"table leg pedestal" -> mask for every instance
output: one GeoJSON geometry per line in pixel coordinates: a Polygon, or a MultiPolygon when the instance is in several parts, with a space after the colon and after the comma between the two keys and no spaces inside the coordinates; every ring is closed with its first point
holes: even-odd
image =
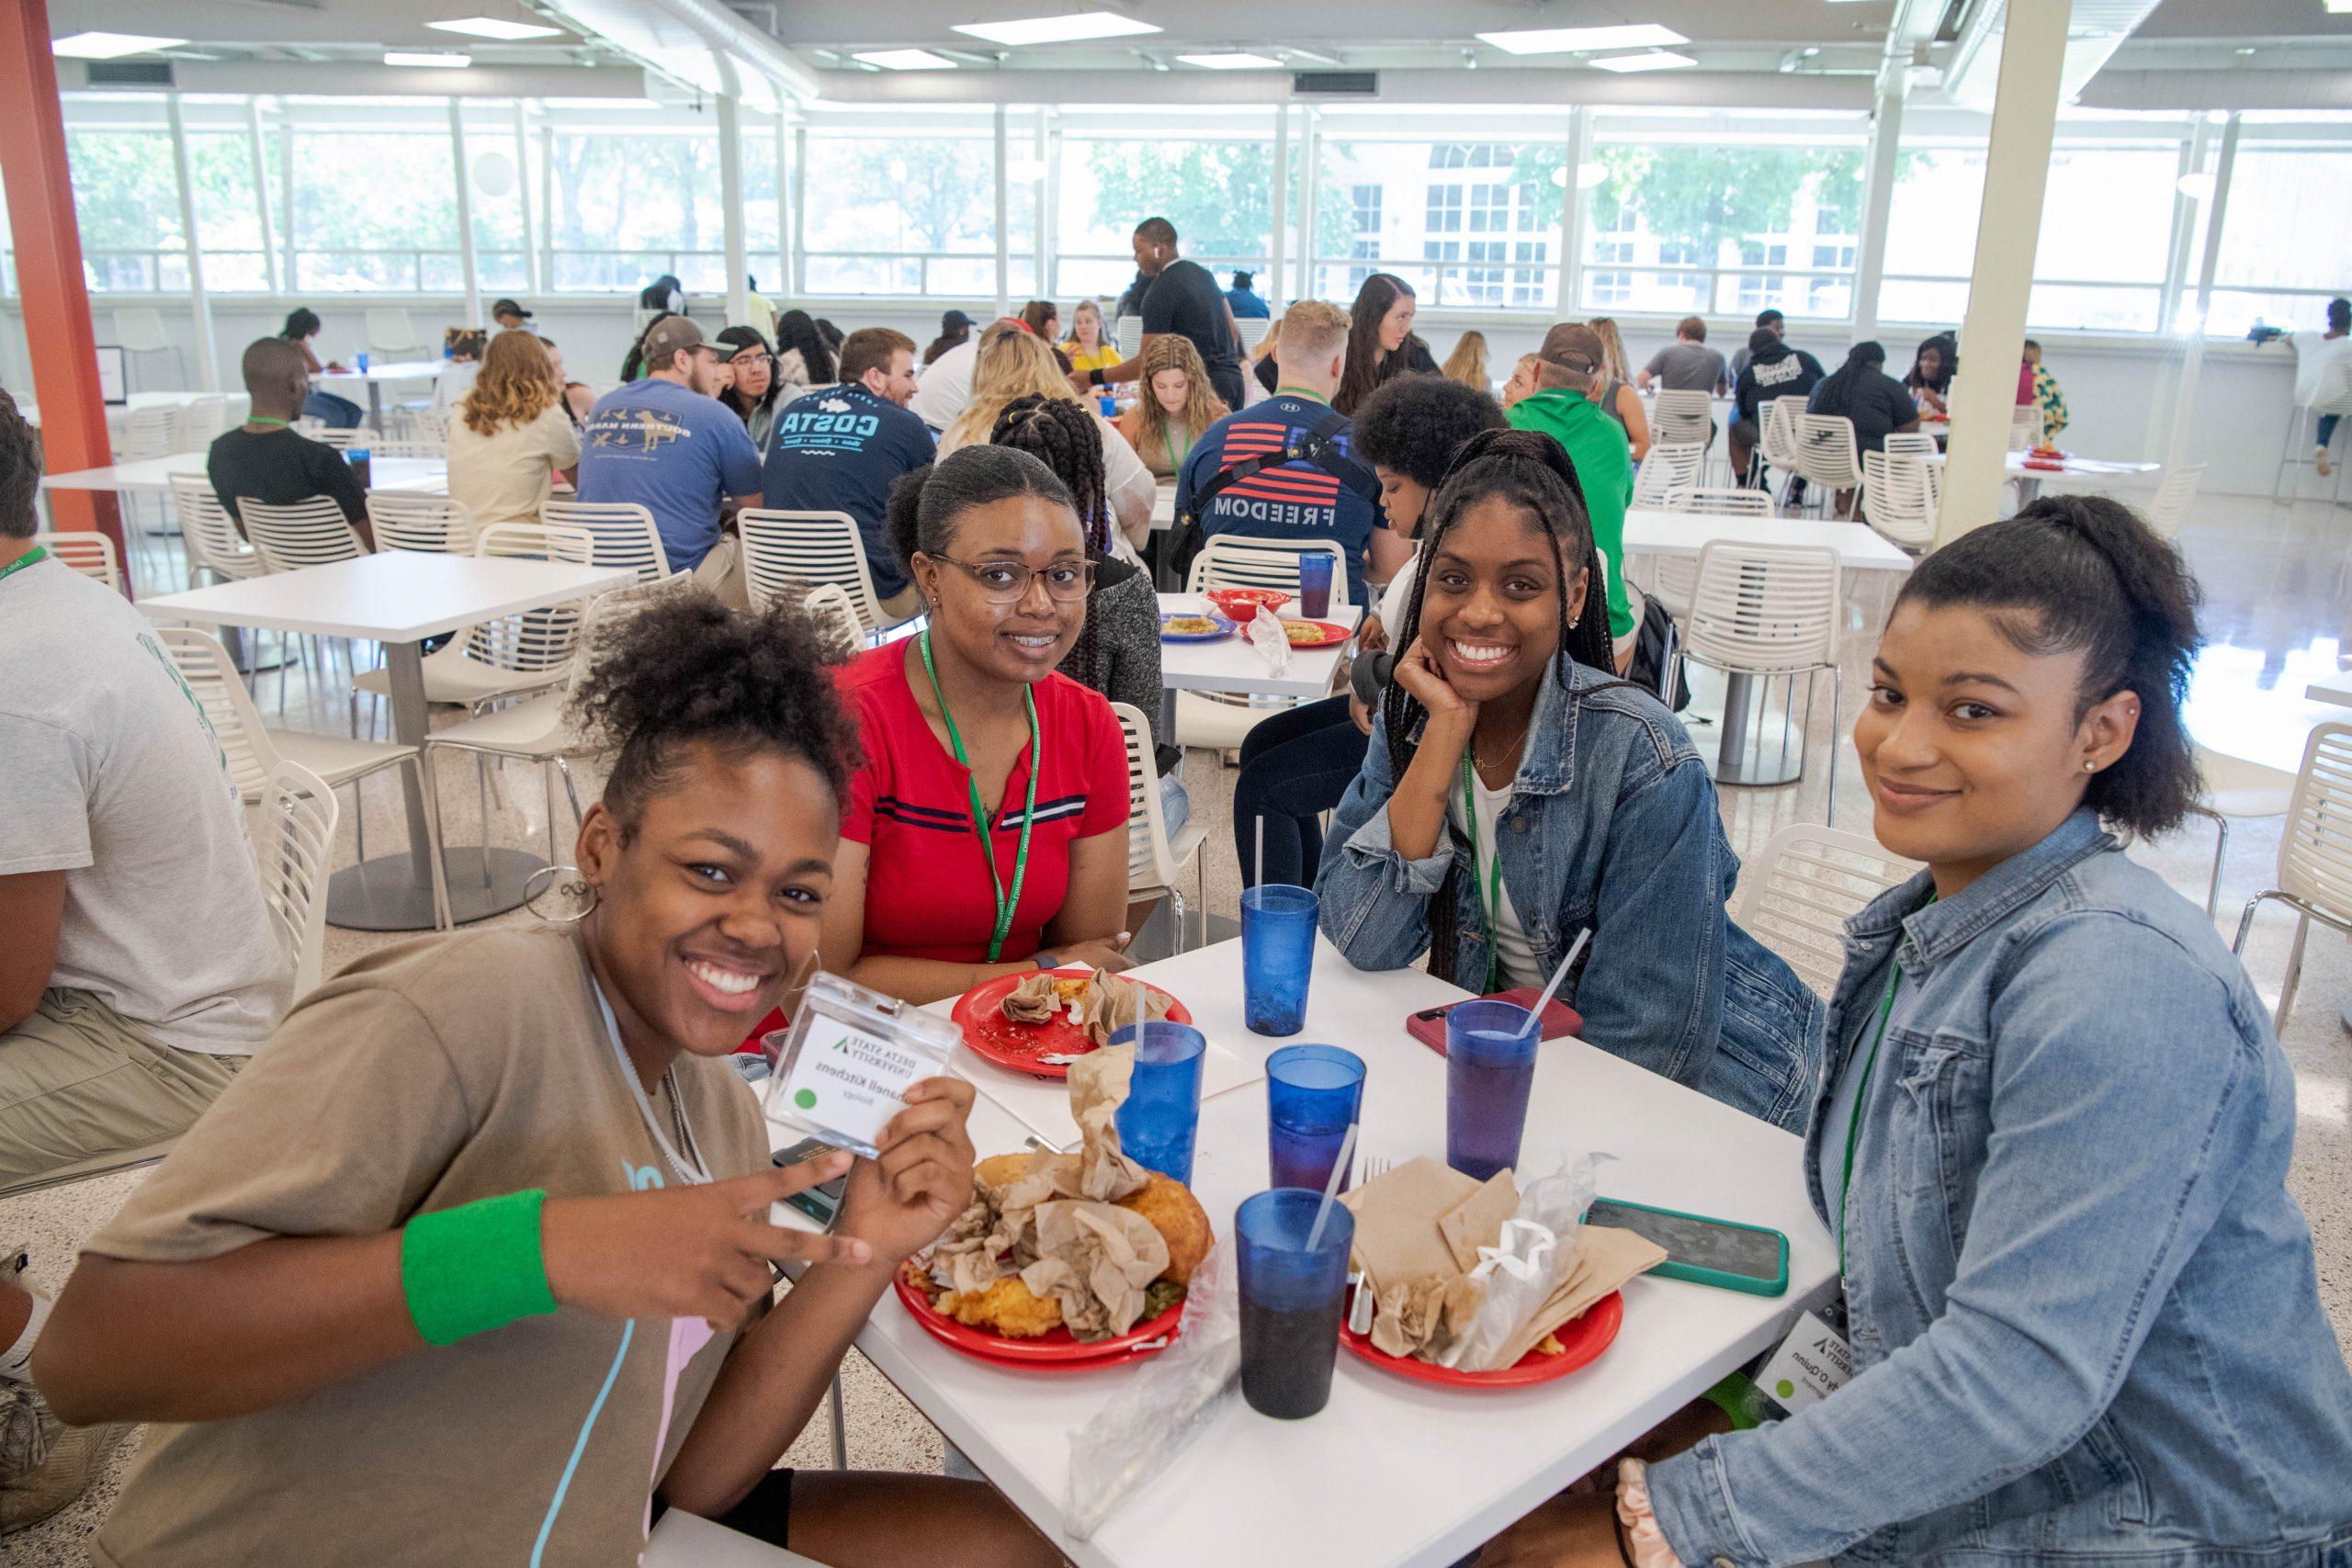
{"type": "MultiPolygon", "coordinates": [[[[1772,679],[1791,679],[1728,671],[1720,739],[1712,773],[1719,785],[1770,786],[1794,783],[1804,772],[1804,730],[1793,713],[1784,711],[1783,729],[1776,740],[1770,733],[1762,683],[1772,679]]],[[[1792,683],[1788,702],[1792,708],[1795,694],[1792,683]]]]}
{"type": "MultiPolygon", "coordinates": [[[[423,931],[435,929],[435,876],[426,802],[417,782],[422,769],[399,768],[410,844],[405,852],[374,859],[334,874],[329,882],[328,921],[348,929],[380,931],[423,931]]],[[[385,644],[393,733],[401,743],[421,746],[428,729],[420,643],[385,644]]],[[[479,887],[483,880],[478,864],[470,885],[479,887]]],[[[469,919],[497,911],[485,907],[469,919]]],[[[505,908],[522,902],[518,895],[505,908]]]]}

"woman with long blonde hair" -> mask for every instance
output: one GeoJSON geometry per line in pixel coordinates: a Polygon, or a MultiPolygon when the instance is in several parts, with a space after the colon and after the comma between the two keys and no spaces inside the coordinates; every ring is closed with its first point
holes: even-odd
{"type": "Polygon", "coordinates": [[[1627,357],[1622,335],[1612,317],[1593,318],[1587,323],[1600,338],[1604,351],[1603,372],[1604,379],[1593,400],[1626,430],[1632,459],[1638,465],[1652,446],[1645,405],[1630,381],[1626,363],[1627,357]]]}
{"type": "Polygon", "coordinates": [[[447,434],[447,493],[468,508],[476,529],[498,523],[537,521],[540,503],[548,497],[556,475],[571,483],[581,457],[579,437],[564,401],[564,388],[544,344],[530,332],[507,332],[492,338],[471,389],[459,401],[447,434]]]}
{"type": "MultiPolygon", "coordinates": [[[[987,444],[999,416],[1009,404],[1023,397],[1034,395],[1080,402],[1048,344],[1025,329],[1015,329],[983,343],[975,362],[970,400],[940,438],[937,450],[940,459],[963,446],[987,444]]],[[[1103,436],[1104,462],[1113,514],[1127,545],[1137,550],[1148,536],[1156,488],[1152,476],[1117,428],[1095,413],[1103,436]]]]}
{"type": "Polygon", "coordinates": [[[1441,373],[1446,378],[1483,392],[1491,392],[1487,365],[1488,347],[1483,333],[1469,329],[1461,334],[1453,350],[1442,366],[1441,373]]]}
{"type": "Polygon", "coordinates": [[[1118,429],[1156,478],[1171,479],[1179,471],[1193,440],[1213,423],[1229,412],[1210,385],[1204,362],[1192,341],[1177,333],[1153,336],[1142,351],[1141,395],[1118,422],[1118,429]]]}

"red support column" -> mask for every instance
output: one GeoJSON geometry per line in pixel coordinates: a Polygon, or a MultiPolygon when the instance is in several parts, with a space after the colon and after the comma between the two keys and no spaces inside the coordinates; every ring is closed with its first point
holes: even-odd
{"type": "MultiPolygon", "coordinates": [[[[111,464],[112,456],[95,353],[95,342],[70,180],[65,134],[54,66],[46,0],[0,0],[0,104],[11,105],[6,133],[0,135],[0,179],[4,182],[47,468],[67,473],[111,464]]],[[[130,559],[113,492],[53,491],[48,492],[58,528],[96,528],[109,536],[126,565],[130,559]]]]}

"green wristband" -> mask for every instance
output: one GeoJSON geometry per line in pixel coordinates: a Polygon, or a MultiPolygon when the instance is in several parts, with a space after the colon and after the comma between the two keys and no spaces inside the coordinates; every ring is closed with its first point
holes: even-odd
{"type": "Polygon", "coordinates": [[[1706,1392],[1701,1397],[1718,1406],[1731,1419],[1735,1430],[1751,1430],[1760,1426],[1753,1408],[1754,1384],[1745,1374],[1734,1371],[1706,1392]]]}
{"type": "Polygon", "coordinates": [[[401,1284],[412,1320],[428,1344],[446,1345],[530,1315],[551,1314],[557,1307],[547,1280],[541,1250],[540,1214],[546,1191],[531,1189],[413,1217],[402,1232],[401,1284]]]}

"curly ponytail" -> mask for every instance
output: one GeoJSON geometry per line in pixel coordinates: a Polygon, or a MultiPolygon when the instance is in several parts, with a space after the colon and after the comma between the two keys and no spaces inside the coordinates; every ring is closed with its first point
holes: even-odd
{"type": "MultiPolygon", "coordinates": [[[[1042,462],[1068,489],[1084,530],[1086,558],[1098,564],[1110,553],[1110,510],[1102,435],[1095,416],[1086,406],[1066,399],[1030,394],[1013,400],[1000,412],[988,438],[990,446],[1026,453],[1042,462]]],[[[1097,617],[1090,612],[1070,655],[1064,661],[1065,671],[1098,670],[1099,636],[1097,617]]]]}

